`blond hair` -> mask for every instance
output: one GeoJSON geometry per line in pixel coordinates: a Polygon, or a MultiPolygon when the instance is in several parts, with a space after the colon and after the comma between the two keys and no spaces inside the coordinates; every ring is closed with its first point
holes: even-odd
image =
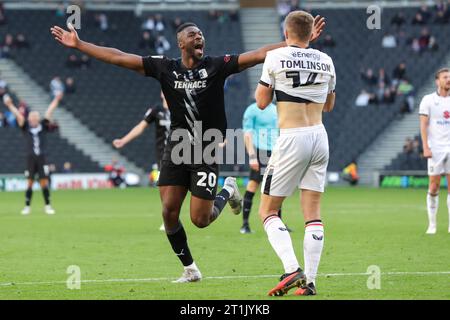
{"type": "Polygon", "coordinates": [[[304,42],[308,42],[310,40],[313,28],[314,20],[313,16],[309,13],[304,11],[294,11],[289,13],[285,20],[285,29],[290,37],[292,37],[304,42]]]}

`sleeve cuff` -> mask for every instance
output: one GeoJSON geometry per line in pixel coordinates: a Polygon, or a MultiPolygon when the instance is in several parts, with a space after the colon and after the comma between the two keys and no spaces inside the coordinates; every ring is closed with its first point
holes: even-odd
{"type": "Polygon", "coordinates": [[[270,86],[271,88],[271,85],[261,80],[260,79],[259,84],[260,84],[264,86],[269,88],[270,86]]]}

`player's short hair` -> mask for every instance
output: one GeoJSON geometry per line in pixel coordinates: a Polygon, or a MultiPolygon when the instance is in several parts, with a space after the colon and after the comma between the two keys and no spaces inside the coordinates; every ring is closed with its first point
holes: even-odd
{"type": "Polygon", "coordinates": [[[439,78],[441,74],[446,72],[450,72],[450,69],[445,67],[446,68],[442,68],[437,71],[435,75],[435,79],[439,79],[439,78]]]}
{"type": "Polygon", "coordinates": [[[298,11],[293,11],[289,13],[285,20],[284,26],[286,31],[287,30],[289,35],[294,37],[302,41],[309,41],[310,39],[313,28],[314,20],[313,16],[309,13],[301,10],[296,10],[298,11]]]}
{"type": "Polygon", "coordinates": [[[177,28],[176,33],[177,35],[185,29],[192,26],[193,27],[197,27],[198,29],[198,27],[195,23],[189,22],[187,22],[182,24],[177,28]]]}

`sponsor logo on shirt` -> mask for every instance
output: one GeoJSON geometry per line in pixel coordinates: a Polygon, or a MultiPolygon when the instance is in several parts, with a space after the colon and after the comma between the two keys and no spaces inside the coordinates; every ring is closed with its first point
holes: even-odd
{"type": "Polygon", "coordinates": [[[202,79],[206,79],[208,77],[208,73],[207,73],[206,69],[202,69],[198,72],[201,80],[202,79]]]}
{"type": "Polygon", "coordinates": [[[445,119],[449,119],[450,117],[450,112],[448,111],[444,111],[443,116],[445,119]]]}
{"type": "Polygon", "coordinates": [[[203,80],[199,81],[175,81],[174,84],[174,88],[177,89],[199,89],[206,88],[207,86],[207,82],[206,80],[203,80]]]}

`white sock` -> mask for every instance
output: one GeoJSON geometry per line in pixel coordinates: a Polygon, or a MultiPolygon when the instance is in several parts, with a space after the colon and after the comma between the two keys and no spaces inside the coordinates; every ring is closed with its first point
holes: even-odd
{"type": "Polygon", "coordinates": [[[191,265],[187,266],[184,267],[185,271],[187,269],[199,270],[194,261],[191,265]]]}
{"type": "MultiPolygon", "coordinates": [[[[439,205],[439,195],[433,196],[428,193],[427,196],[427,209],[429,222],[429,226],[436,227],[436,216],[439,205]]],[[[448,198],[447,201],[448,203],[448,198]]]]}
{"type": "Polygon", "coordinates": [[[315,283],[315,281],[318,269],[322,251],[324,243],[324,230],[322,222],[318,221],[316,222],[312,222],[307,224],[305,228],[304,242],[303,244],[304,248],[304,252],[305,274],[307,279],[307,283],[315,283]]]}
{"type": "Polygon", "coordinates": [[[299,264],[294,251],[291,238],[289,233],[286,228],[285,224],[283,223],[279,217],[274,215],[267,218],[264,222],[264,228],[268,236],[269,241],[278,256],[281,260],[283,264],[286,273],[290,273],[294,272],[299,268],[299,264]]]}
{"type": "Polygon", "coordinates": [[[230,195],[231,198],[234,194],[234,188],[230,186],[226,185],[224,185],[223,189],[225,189],[230,195]]]}

